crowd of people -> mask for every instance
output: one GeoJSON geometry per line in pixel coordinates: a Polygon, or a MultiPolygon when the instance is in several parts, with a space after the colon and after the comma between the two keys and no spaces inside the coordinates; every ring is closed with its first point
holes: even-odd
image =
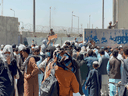
{"type": "Polygon", "coordinates": [[[115,96],[118,92],[119,96],[128,96],[128,57],[128,46],[123,46],[121,45],[114,48],[108,47],[106,46],[102,47],[96,46],[94,41],[92,39],[88,42],[69,41],[65,41],[61,47],[59,44],[50,45],[50,41],[42,40],[42,45],[38,46],[34,43],[30,46],[25,46],[23,43],[18,46],[16,44],[10,45],[1,45],[0,58],[0,96],[73,96],[73,93],[77,93],[79,92],[81,96],[85,96],[82,87],[85,86],[85,88],[88,92],[88,96],[115,96]],[[117,90],[116,84],[120,85],[117,90]]]}

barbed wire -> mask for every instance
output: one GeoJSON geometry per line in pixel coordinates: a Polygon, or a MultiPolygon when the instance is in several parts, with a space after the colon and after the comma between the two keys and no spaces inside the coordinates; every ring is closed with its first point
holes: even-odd
{"type": "MultiPolygon", "coordinates": [[[[81,28],[79,28],[79,32],[78,33],[78,28],[73,28],[71,32],[71,27],[55,26],[52,27],[52,28],[55,33],[59,33],[72,34],[73,33],[78,34],[82,34],[83,33],[83,29],[81,28]]],[[[36,25],[36,30],[34,31],[44,33],[49,33],[50,31],[50,27],[48,26],[36,25]]],[[[19,31],[28,32],[33,32],[33,25],[31,24],[26,24],[23,26],[19,26],[19,31]]]]}

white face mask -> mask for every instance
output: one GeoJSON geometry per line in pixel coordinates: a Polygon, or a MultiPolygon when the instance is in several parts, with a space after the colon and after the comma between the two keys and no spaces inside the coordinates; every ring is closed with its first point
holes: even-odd
{"type": "Polygon", "coordinates": [[[14,51],[14,55],[16,56],[17,55],[14,51]]]}
{"type": "Polygon", "coordinates": [[[59,48],[56,48],[56,50],[59,50],[59,48]]]}

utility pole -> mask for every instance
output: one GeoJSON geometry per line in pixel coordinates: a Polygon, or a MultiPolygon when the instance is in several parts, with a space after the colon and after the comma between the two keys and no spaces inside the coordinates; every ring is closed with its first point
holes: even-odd
{"type": "Polygon", "coordinates": [[[90,19],[91,15],[89,15],[89,29],[90,27],[90,19]]]}
{"type": "Polygon", "coordinates": [[[14,18],[15,16],[15,11],[14,10],[10,8],[10,11],[11,9],[14,13],[14,18]]]}
{"type": "Polygon", "coordinates": [[[49,24],[50,30],[51,28],[51,6],[50,8],[50,13],[49,24]]]}
{"type": "Polygon", "coordinates": [[[73,16],[78,18],[78,34],[79,32],[79,16],[73,15],[73,16]]]}
{"type": "Polygon", "coordinates": [[[35,0],[33,0],[33,33],[35,33],[35,0]]]}
{"type": "Polygon", "coordinates": [[[104,0],[102,0],[102,29],[104,29],[104,0]]]}
{"type": "Polygon", "coordinates": [[[72,18],[71,29],[71,34],[73,31],[73,10],[72,12],[72,18]]]}
{"type": "Polygon", "coordinates": [[[78,18],[78,34],[79,32],[79,16],[78,18]]]}
{"type": "Polygon", "coordinates": [[[3,17],[3,0],[2,1],[2,7],[1,14],[3,17]]]}
{"type": "Polygon", "coordinates": [[[82,31],[82,27],[83,25],[81,23],[81,34],[83,30],[82,31]]]}

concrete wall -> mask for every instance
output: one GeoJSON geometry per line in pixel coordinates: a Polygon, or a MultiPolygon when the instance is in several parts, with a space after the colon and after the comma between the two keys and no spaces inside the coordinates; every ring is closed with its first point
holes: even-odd
{"type": "MultiPolygon", "coordinates": [[[[56,40],[55,44],[60,44],[61,45],[67,40],[72,41],[76,39],[74,38],[77,38],[79,42],[84,40],[83,39],[82,37],[58,37],[56,40]]],[[[47,38],[37,37],[39,38],[30,37],[26,37],[26,40],[29,46],[32,44],[32,40],[34,40],[37,45],[42,45],[42,41],[47,38]]]]}
{"type": "MultiPolygon", "coordinates": [[[[33,39],[37,39],[38,42],[36,43],[41,44],[39,43],[40,42],[40,40],[46,39],[48,35],[48,33],[41,33],[41,32],[37,32],[33,34],[32,32],[22,32],[22,36],[20,36],[20,33],[18,33],[19,34],[19,37],[18,37],[18,44],[20,44],[20,43],[24,43],[24,41],[26,41],[27,40],[27,38],[30,38],[28,39],[29,41],[32,41],[33,39]],[[41,39],[41,38],[43,38],[41,39]],[[31,39],[32,39],[32,40],[31,39]]],[[[63,37],[66,38],[68,36],[65,33],[56,33],[58,35],[58,38],[60,38],[60,39],[58,39],[58,41],[61,40],[61,38],[63,38],[63,37]]],[[[73,37],[75,38],[75,37],[79,37],[79,35],[78,34],[72,34],[70,35],[71,36],[71,39],[73,37]]],[[[63,41],[66,39],[62,40],[63,41]]],[[[60,44],[60,42],[59,43],[60,44]]],[[[69,39],[70,39],[70,38],[69,39]]],[[[31,43],[31,42],[30,43],[31,43]]]]}
{"type": "Polygon", "coordinates": [[[119,29],[121,30],[115,29],[85,29],[84,34],[84,38],[86,42],[87,40],[87,42],[92,39],[97,43],[95,44],[101,47],[104,46],[109,46],[114,47],[118,45],[128,45],[128,30],[123,30],[119,29]]]}
{"type": "Polygon", "coordinates": [[[10,17],[8,17],[0,16],[0,44],[14,44],[12,43],[18,44],[18,18],[10,17]]]}
{"type": "Polygon", "coordinates": [[[118,16],[118,29],[122,28],[127,29],[128,29],[128,0],[117,0],[118,2],[117,1],[118,10],[117,8],[118,12],[117,10],[118,14],[117,12],[118,16]]]}

